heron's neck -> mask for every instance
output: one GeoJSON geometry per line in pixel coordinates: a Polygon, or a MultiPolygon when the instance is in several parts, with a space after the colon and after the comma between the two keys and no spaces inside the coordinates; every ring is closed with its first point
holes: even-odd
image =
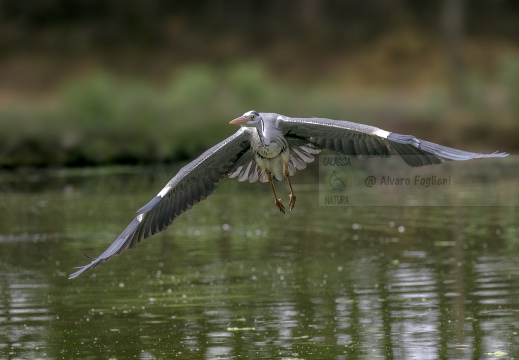
{"type": "Polygon", "coordinates": [[[282,132],[270,124],[268,123],[264,123],[263,126],[260,124],[256,127],[257,141],[259,146],[264,147],[269,147],[274,144],[275,144],[281,147],[286,147],[287,145],[286,139],[284,137],[282,132]]]}
{"type": "Polygon", "coordinates": [[[256,130],[259,140],[260,144],[263,146],[269,146],[271,140],[269,134],[269,129],[266,125],[263,119],[261,119],[260,123],[256,125],[256,130]]]}

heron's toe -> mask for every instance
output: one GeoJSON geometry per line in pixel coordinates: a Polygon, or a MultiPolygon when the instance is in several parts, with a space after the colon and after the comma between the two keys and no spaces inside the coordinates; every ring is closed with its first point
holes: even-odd
{"type": "Polygon", "coordinates": [[[278,207],[281,212],[286,213],[285,208],[282,202],[281,203],[281,199],[276,199],[275,203],[278,207]]]}
{"type": "Polygon", "coordinates": [[[296,196],[292,193],[289,195],[289,207],[291,212],[293,208],[294,208],[296,200],[296,196]]]}

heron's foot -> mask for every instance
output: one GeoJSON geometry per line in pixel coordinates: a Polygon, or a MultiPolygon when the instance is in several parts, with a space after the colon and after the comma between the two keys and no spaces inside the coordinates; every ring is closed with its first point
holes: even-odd
{"type": "Polygon", "coordinates": [[[296,196],[292,193],[290,193],[289,196],[289,207],[291,212],[293,208],[294,208],[296,200],[296,196]]]}
{"type": "Polygon", "coordinates": [[[278,207],[281,212],[286,213],[285,210],[285,208],[282,202],[281,203],[281,199],[277,198],[276,197],[275,203],[278,207]]]}

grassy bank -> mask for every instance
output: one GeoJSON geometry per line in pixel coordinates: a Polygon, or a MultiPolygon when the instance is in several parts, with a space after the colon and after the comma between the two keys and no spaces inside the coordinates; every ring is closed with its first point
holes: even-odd
{"type": "Polygon", "coordinates": [[[491,85],[476,73],[472,73],[467,81],[468,87],[466,106],[454,108],[450,106],[445,91],[441,86],[411,94],[390,94],[386,92],[366,91],[351,92],[338,87],[280,85],[259,66],[244,64],[221,70],[202,66],[191,67],[175,74],[160,87],[135,79],[118,79],[102,73],[95,74],[63,85],[51,100],[3,105],[0,109],[0,167],[7,168],[42,166],[82,166],[87,165],[168,163],[190,158],[229,135],[236,130],[226,122],[247,110],[272,111],[295,116],[321,116],[370,123],[390,130],[410,133],[454,146],[471,147],[482,138],[486,141],[483,150],[495,148],[512,152],[517,146],[514,135],[519,129],[519,59],[512,58],[504,60],[491,85]]]}

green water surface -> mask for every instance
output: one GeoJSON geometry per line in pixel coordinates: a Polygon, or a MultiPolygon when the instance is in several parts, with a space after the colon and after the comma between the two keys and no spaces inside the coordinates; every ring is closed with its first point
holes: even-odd
{"type": "MultiPolygon", "coordinates": [[[[4,173],[0,178],[0,359],[171,359],[482,359],[519,357],[519,214],[516,199],[504,206],[319,206],[318,174],[312,170],[294,177],[294,189],[298,197],[295,210],[283,216],[274,205],[268,184],[225,181],[210,198],[178,218],[168,230],[142,242],[138,247],[73,280],[66,279],[75,267],[89,262],[81,253],[95,256],[101,253],[135,216],[135,211],[153,197],[179,168],[132,168],[4,173]]],[[[506,197],[517,192],[517,184],[508,182],[494,189],[494,195],[506,197]]],[[[288,202],[286,184],[278,184],[278,193],[288,202]]]]}

